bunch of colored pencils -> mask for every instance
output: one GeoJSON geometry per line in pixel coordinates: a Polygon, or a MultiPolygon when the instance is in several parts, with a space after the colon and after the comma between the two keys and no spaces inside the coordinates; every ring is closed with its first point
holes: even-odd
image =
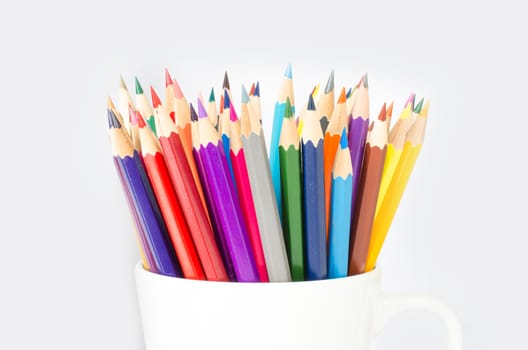
{"type": "Polygon", "coordinates": [[[275,108],[269,158],[263,133],[259,83],[253,84],[249,92],[242,86],[241,103],[235,107],[226,72],[218,106],[213,88],[206,101],[200,96],[194,105],[188,102],[178,82],[165,71],[165,98],[163,103],[154,89],[150,88],[150,103],[137,77],[135,81],[135,100],[131,96],[123,78],[120,83],[117,108],[108,97],[108,120],[114,163],[127,199],[144,269],[164,275],[215,281],[266,282],[315,280],[359,274],[373,269],[423,143],[429,105],[422,100],[415,104],[415,95],[411,93],[398,119],[391,128],[393,103],[388,107],[384,104],[377,118],[369,120],[369,88],[367,74],[349,90],[341,89],[335,104],[333,70],[322,94],[317,100],[318,85],[309,95],[298,116],[295,115],[292,70],[288,64],[275,108]]]}

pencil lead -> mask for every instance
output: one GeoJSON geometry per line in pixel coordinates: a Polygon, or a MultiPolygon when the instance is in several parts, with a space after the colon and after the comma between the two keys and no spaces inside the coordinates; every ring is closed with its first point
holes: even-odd
{"type": "Polygon", "coordinates": [[[260,88],[259,81],[257,81],[255,87],[253,94],[254,96],[259,97],[260,97],[260,88]]]}
{"type": "Polygon", "coordinates": [[[209,102],[215,102],[215,99],[214,88],[211,88],[210,94],[209,97],[209,102]]]}
{"type": "Polygon", "coordinates": [[[241,103],[242,102],[244,104],[249,102],[249,96],[246,89],[244,85],[242,83],[241,103]]]}
{"type": "Polygon", "coordinates": [[[337,103],[345,103],[346,101],[346,91],[344,87],[343,87],[340,93],[337,103]]]}
{"type": "Polygon", "coordinates": [[[316,84],[312,90],[311,95],[315,98],[317,96],[320,86],[319,82],[317,85],[316,84]]]}
{"type": "Polygon", "coordinates": [[[355,87],[352,91],[353,94],[354,90],[359,88],[363,82],[364,78],[364,76],[361,76],[360,80],[358,82],[355,86],[355,87]]]}
{"type": "Polygon", "coordinates": [[[137,111],[135,112],[136,116],[137,124],[139,128],[142,128],[146,126],[146,125],[145,121],[143,117],[139,111],[137,111]]]}
{"type": "Polygon", "coordinates": [[[387,117],[391,118],[392,117],[394,102],[393,100],[387,109],[386,113],[387,117]]]}
{"type": "Polygon", "coordinates": [[[219,111],[219,113],[222,114],[224,109],[224,96],[222,93],[220,96],[219,111]]]}
{"type": "Polygon", "coordinates": [[[224,75],[223,86],[224,89],[230,89],[230,85],[228,75],[227,70],[226,70],[224,75]]]}
{"type": "Polygon", "coordinates": [[[107,109],[108,122],[109,128],[121,128],[121,124],[114,113],[111,109],[107,109]]]}
{"type": "Polygon", "coordinates": [[[422,111],[424,100],[423,96],[415,107],[414,109],[414,113],[420,113],[421,109],[422,111]]]}
{"type": "Polygon", "coordinates": [[[363,86],[364,88],[368,88],[368,73],[365,73],[364,77],[363,75],[363,86]]]}
{"type": "Polygon", "coordinates": [[[174,85],[173,84],[172,78],[167,68],[165,68],[165,81],[166,87],[170,85],[174,85]]]}
{"type": "Polygon", "coordinates": [[[292,118],[293,116],[293,115],[290,98],[288,96],[287,98],[285,107],[284,118],[292,118]]]}
{"type": "Polygon", "coordinates": [[[132,107],[130,104],[128,109],[129,111],[129,118],[130,124],[134,125],[135,127],[138,123],[137,116],[136,112],[132,107]]]}
{"type": "Polygon", "coordinates": [[[352,88],[349,88],[346,94],[346,97],[347,99],[351,97],[352,92],[352,88]]]}
{"type": "Polygon", "coordinates": [[[379,115],[378,118],[379,121],[386,121],[386,103],[384,103],[381,110],[379,115]]]}
{"type": "Polygon", "coordinates": [[[253,96],[254,95],[255,87],[255,83],[252,83],[249,93],[250,96],[253,96]]]}
{"type": "Polygon", "coordinates": [[[344,127],[341,134],[340,144],[340,148],[342,149],[346,149],[348,146],[348,139],[346,131],[346,127],[344,127]]]}
{"type": "Polygon", "coordinates": [[[230,104],[231,104],[229,94],[227,89],[224,89],[224,109],[229,108],[230,104]]]}
{"type": "Polygon", "coordinates": [[[154,108],[157,108],[162,104],[160,99],[156,92],[152,86],[150,86],[150,90],[151,94],[152,104],[154,108]]]}
{"type": "Polygon", "coordinates": [[[414,109],[415,94],[413,93],[411,93],[408,98],[404,106],[407,107],[409,105],[411,105],[411,110],[414,109]]]}
{"type": "Polygon", "coordinates": [[[286,69],[284,73],[284,77],[291,79],[292,79],[292,66],[290,62],[287,65],[286,69]]]}
{"type": "Polygon", "coordinates": [[[427,118],[428,116],[430,101],[431,100],[427,100],[424,104],[419,114],[419,115],[427,118]]]}
{"type": "Polygon", "coordinates": [[[184,95],[178,82],[176,79],[173,79],[174,90],[174,94],[176,99],[184,99],[184,95]]]}
{"type": "Polygon", "coordinates": [[[120,75],[120,88],[125,89],[123,90],[128,90],[126,84],[122,75],[120,75]]]}
{"type": "Polygon", "coordinates": [[[307,106],[307,110],[313,111],[317,110],[316,109],[314,101],[313,97],[310,93],[308,102],[307,106]]]}
{"type": "Polygon", "coordinates": [[[201,119],[206,118],[208,117],[207,112],[203,105],[201,101],[198,100],[198,118],[201,119]]]}
{"type": "Polygon", "coordinates": [[[328,79],[325,89],[325,94],[327,94],[331,92],[334,88],[334,71],[333,68],[328,79]]]}
{"type": "MultiPolygon", "coordinates": [[[[191,102],[190,104],[189,102],[190,112],[190,116],[192,121],[197,121],[198,119],[198,117],[195,109],[191,102]]],[[[198,99],[198,101],[199,101],[201,102],[202,101],[198,99]]]]}
{"type": "Polygon", "coordinates": [[[233,121],[237,121],[238,119],[238,115],[237,115],[235,110],[231,102],[230,104],[230,120],[233,121]]]}
{"type": "Polygon", "coordinates": [[[143,89],[137,77],[135,77],[135,86],[136,94],[143,94],[143,89]]]}

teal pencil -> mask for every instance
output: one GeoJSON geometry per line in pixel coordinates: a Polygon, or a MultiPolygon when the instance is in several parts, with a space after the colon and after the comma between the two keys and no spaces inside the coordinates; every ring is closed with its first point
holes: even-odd
{"type": "Polygon", "coordinates": [[[289,98],[294,116],[295,114],[293,92],[292,73],[291,64],[288,65],[285,71],[283,80],[278,100],[275,104],[269,155],[270,159],[270,166],[274,190],[280,218],[282,215],[282,211],[280,169],[279,151],[278,150],[283,120],[287,98],[289,98]]]}
{"type": "Polygon", "coordinates": [[[345,127],[341,133],[340,146],[337,151],[332,173],[331,205],[330,218],[329,242],[328,278],[346,277],[348,273],[349,246],[352,190],[353,172],[346,131],[345,127]]]}

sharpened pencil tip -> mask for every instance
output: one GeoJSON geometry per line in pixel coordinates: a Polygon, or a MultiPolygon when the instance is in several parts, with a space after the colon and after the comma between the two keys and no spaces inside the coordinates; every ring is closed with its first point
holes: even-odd
{"type": "Polygon", "coordinates": [[[236,121],[238,120],[238,116],[233,105],[232,104],[231,102],[229,107],[230,109],[230,120],[232,121],[236,121]]]}
{"type": "Polygon", "coordinates": [[[151,97],[153,106],[155,108],[157,108],[162,104],[160,99],[156,92],[152,86],[150,86],[151,97]]]}
{"type": "Polygon", "coordinates": [[[252,96],[254,95],[255,87],[255,83],[252,83],[251,87],[250,88],[249,95],[252,96]]]}
{"type": "Polygon", "coordinates": [[[215,99],[214,88],[211,88],[210,94],[209,97],[209,102],[215,102],[215,99]]]}
{"type": "Polygon", "coordinates": [[[181,100],[179,99],[184,99],[184,95],[180,86],[177,80],[175,79],[173,79],[174,92],[175,98],[181,100]]]}
{"type": "Polygon", "coordinates": [[[337,103],[345,103],[346,101],[346,91],[344,87],[341,90],[337,103]]]}
{"type": "Polygon", "coordinates": [[[289,118],[293,117],[293,113],[290,99],[288,96],[287,98],[285,107],[284,118],[289,118]]]}
{"type": "Polygon", "coordinates": [[[316,110],[315,104],[312,94],[310,94],[309,97],[307,106],[307,110],[314,111],[316,110]]]}
{"type": "MultiPolygon", "coordinates": [[[[189,103],[190,111],[190,116],[192,121],[196,121],[198,120],[198,116],[194,107],[192,103],[189,103]]],[[[201,102],[200,98],[199,100],[198,98],[199,103],[201,102]]]]}
{"type": "Polygon", "coordinates": [[[246,89],[244,85],[242,84],[241,101],[244,104],[249,102],[249,96],[246,89]]]}
{"type": "Polygon", "coordinates": [[[255,87],[253,94],[254,96],[259,97],[260,97],[260,88],[259,81],[257,81],[255,87]]]}
{"type": "Polygon", "coordinates": [[[114,113],[111,109],[107,109],[108,122],[109,128],[121,128],[121,124],[114,113]]]}
{"type": "Polygon", "coordinates": [[[352,92],[352,88],[349,88],[346,94],[346,97],[347,99],[351,97],[352,92]]]}
{"type": "Polygon", "coordinates": [[[341,134],[340,144],[340,148],[343,149],[347,148],[348,146],[348,139],[346,129],[346,127],[344,127],[341,134]]]}
{"type": "Polygon", "coordinates": [[[142,128],[146,126],[146,125],[145,121],[143,117],[139,111],[135,111],[136,118],[137,120],[137,124],[139,128],[142,128]]]}
{"type": "Polygon", "coordinates": [[[386,114],[388,118],[391,118],[392,117],[394,102],[393,100],[387,109],[386,114]]]}
{"type": "Polygon", "coordinates": [[[107,108],[110,109],[115,109],[115,106],[110,96],[107,96],[106,100],[107,104],[107,108]]]}
{"type": "Polygon", "coordinates": [[[325,94],[327,94],[331,92],[334,88],[334,71],[333,68],[329,76],[325,89],[325,94]]]}
{"type": "Polygon", "coordinates": [[[165,83],[166,87],[173,84],[172,78],[167,68],[165,68],[165,83]]]}
{"type": "Polygon", "coordinates": [[[120,75],[120,88],[125,89],[123,90],[128,90],[126,84],[122,75],[120,75]]]}
{"type": "Polygon", "coordinates": [[[383,121],[387,120],[386,119],[386,103],[384,103],[380,112],[379,117],[378,115],[378,120],[383,121]]]}
{"type": "Polygon", "coordinates": [[[320,86],[320,84],[316,84],[318,85],[315,85],[311,92],[311,95],[315,98],[317,96],[320,86]]]}
{"type": "Polygon", "coordinates": [[[368,88],[368,73],[365,73],[363,77],[363,86],[364,88],[368,88]]]}
{"type": "Polygon", "coordinates": [[[208,117],[207,112],[205,108],[200,100],[197,101],[198,107],[198,117],[199,119],[206,118],[208,117]]]}
{"type": "Polygon", "coordinates": [[[143,94],[143,89],[137,77],[135,77],[135,86],[136,94],[143,94]]]}
{"type": "Polygon", "coordinates": [[[227,70],[226,70],[224,75],[223,86],[224,89],[230,89],[230,85],[228,75],[227,70]]]}
{"type": "Polygon", "coordinates": [[[291,79],[292,79],[292,66],[290,62],[287,65],[286,69],[284,73],[284,77],[291,79]]]}
{"type": "Polygon", "coordinates": [[[428,117],[430,102],[430,100],[427,100],[424,104],[419,114],[419,115],[427,118],[428,117]]]}
{"type": "Polygon", "coordinates": [[[424,101],[424,100],[423,96],[415,107],[414,109],[414,113],[420,113],[420,112],[422,109],[424,101]]]}
{"type": "Polygon", "coordinates": [[[228,91],[227,89],[224,89],[224,109],[229,108],[229,107],[231,103],[228,91]]]}
{"type": "Polygon", "coordinates": [[[224,96],[222,93],[220,96],[219,111],[219,113],[222,114],[224,109],[224,96]]]}
{"type": "Polygon", "coordinates": [[[411,93],[408,98],[404,106],[407,107],[409,105],[411,106],[411,110],[414,109],[415,96],[417,96],[413,93],[411,93]]]}
{"type": "Polygon", "coordinates": [[[128,109],[129,113],[129,120],[131,124],[136,126],[138,124],[136,111],[133,109],[131,105],[130,104],[128,109]]]}

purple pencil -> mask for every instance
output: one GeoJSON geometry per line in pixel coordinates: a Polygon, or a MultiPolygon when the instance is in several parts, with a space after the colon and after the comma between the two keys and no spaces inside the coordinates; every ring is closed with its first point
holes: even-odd
{"type": "MultiPolygon", "coordinates": [[[[369,123],[369,104],[368,81],[368,76],[365,74],[359,87],[357,99],[352,109],[349,127],[349,136],[348,134],[352,165],[355,174],[361,174],[361,170],[365,144],[369,123]]],[[[352,187],[352,200],[351,217],[354,218],[355,204],[357,201],[357,195],[360,176],[354,176],[352,187]]]]}
{"type": "Polygon", "coordinates": [[[239,201],[236,195],[232,178],[228,166],[222,143],[215,128],[211,123],[202,102],[198,99],[198,133],[199,145],[197,155],[199,159],[202,180],[207,182],[210,203],[215,214],[219,232],[226,244],[227,252],[234,268],[237,281],[242,282],[259,282],[259,277],[244,221],[239,201]]]}

